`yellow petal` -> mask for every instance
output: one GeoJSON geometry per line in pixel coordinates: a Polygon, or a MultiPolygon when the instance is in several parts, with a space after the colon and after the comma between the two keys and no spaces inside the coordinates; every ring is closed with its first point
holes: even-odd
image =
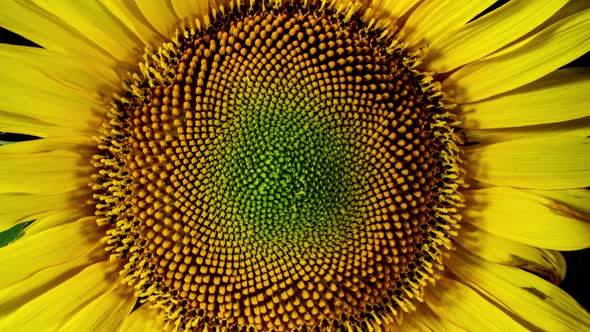
{"type": "Polygon", "coordinates": [[[590,116],[590,99],[584,97],[590,89],[590,71],[582,68],[573,68],[556,71],[532,83],[508,93],[499,95],[493,98],[471,104],[462,105],[465,112],[465,120],[461,125],[465,128],[477,128],[481,129],[525,126],[564,121],[590,116]]]}
{"type": "Polygon", "coordinates": [[[0,211],[0,231],[11,227],[21,222],[27,221],[38,218],[40,214],[50,211],[64,211],[74,207],[79,207],[84,206],[87,196],[85,191],[75,191],[73,192],[58,192],[54,194],[48,194],[40,195],[36,194],[14,193],[4,193],[0,194],[0,205],[2,208],[0,211]]]}
{"type": "Polygon", "coordinates": [[[486,145],[482,144],[466,150],[465,154],[469,177],[476,179],[483,182],[501,186],[508,186],[539,189],[564,189],[590,186],[590,137],[580,134],[588,130],[583,130],[578,133],[570,132],[553,134],[549,131],[545,133],[539,133],[531,132],[528,137],[525,132],[523,138],[508,140],[486,145]]]}
{"type": "Polygon", "coordinates": [[[481,296],[471,288],[449,277],[445,277],[437,282],[437,284],[428,288],[425,295],[425,301],[432,310],[439,316],[468,331],[529,331],[504,312],[481,296]]]}
{"type": "Polygon", "coordinates": [[[148,22],[162,35],[170,37],[174,30],[176,23],[178,23],[178,19],[175,14],[170,1],[162,1],[140,0],[135,2],[139,9],[148,22]]]}
{"type": "Polygon", "coordinates": [[[554,200],[564,204],[571,208],[586,214],[590,215],[590,189],[571,189],[569,190],[537,190],[531,191],[537,194],[554,200]]]}
{"type": "Polygon", "coordinates": [[[208,1],[198,0],[177,0],[172,2],[172,5],[177,17],[178,17],[182,20],[188,18],[196,17],[200,17],[208,14],[209,10],[209,5],[208,1]]]}
{"type": "Polygon", "coordinates": [[[16,310],[23,305],[40,296],[47,292],[56,286],[64,282],[69,278],[77,274],[86,267],[95,262],[87,255],[83,255],[75,259],[61,264],[50,266],[6,287],[0,288],[0,326],[2,326],[2,317],[16,310]]]}
{"type": "Polygon", "coordinates": [[[516,0],[509,2],[501,7],[453,32],[448,34],[432,43],[429,48],[429,52],[426,56],[425,61],[431,69],[439,73],[450,71],[460,66],[482,58],[499,49],[529,32],[549,18],[568,2],[567,0],[549,1],[527,0],[516,0]]]}
{"type": "Polygon", "coordinates": [[[84,255],[96,246],[98,240],[103,234],[92,219],[80,219],[79,221],[68,223],[47,229],[38,233],[23,237],[5,247],[0,248],[0,272],[2,276],[0,280],[0,289],[29,276],[45,268],[72,260],[84,255]]]}
{"type": "MultiPolygon", "coordinates": [[[[506,49],[510,49],[513,45],[541,31],[555,23],[567,17],[583,11],[590,8],[590,2],[583,0],[569,0],[567,4],[564,6],[555,14],[549,19],[544,22],[535,29],[525,36],[520,40],[509,47],[502,49],[503,52],[506,49]]],[[[499,52],[495,52],[494,54],[501,53],[499,52]]]]}
{"type": "Polygon", "coordinates": [[[86,305],[71,318],[67,323],[60,327],[59,331],[118,331],[120,326],[125,318],[129,315],[135,303],[136,299],[133,295],[129,293],[126,285],[121,285],[112,289],[101,295],[93,301],[86,305]]]}
{"type": "Polygon", "coordinates": [[[119,75],[113,70],[117,65],[115,60],[106,62],[86,55],[82,60],[79,56],[67,55],[46,49],[6,44],[0,44],[0,59],[7,72],[2,74],[12,77],[17,76],[17,82],[26,82],[31,87],[54,92],[61,91],[67,95],[73,93],[94,100],[102,101],[101,97],[105,96],[110,97],[112,91],[120,89],[120,82],[119,75]],[[14,64],[18,67],[13,68],[14,64]]]}
{"type": "Polygon", "coordinates": [[[156,332],[162,330],[160,326],[157,318],[158,312],[156,309],[148,309],[146,303],[126,317],[119,331],[122,332],[156,332]]]}
{"type": "Polygon", "coordinates": [[[554,284],[562,281],[565,276],[566,270],[566,264],[564,259],[559,251],[544,249],[531,246],[522,243],[497,236],[482,230],[468,223],[464,223],[461,228],[460,235],[454,238],[455,242],[473,254],[492,262],[519,267],[548,277],[554,284]]]}
{"type": "Polygon", "coordinates": [[[514,267],[506,266],[487,262],[476,258],[463,250],[457,250],[451,257],[446,266],[464,282],[494,302],[500,307],[516,316],[522,321],[527,322],[532,330],[555,331],[585,331],[590,330],[590,314],[565,292],[549,282],[537,276],[514,267]]]}
{"type": "Polygon", "coordinates": [[[558,250],[575,250],[590,247],[590,223],[574,211],[559,203],[543,197],[524,191],[516,189],[499,187],[493,187],[484,189],[471,190],[466,194],[467,206],[464,212],[464,220],[488,232],[501,237],[537,247],[558,250]]]}
{"type": "Polygon", "coordinates": [[[503,48],[486,57],[485,59],[489,59],[509,53],[525,45],[533,36],[562,20],[590,8],[590,4],[584,0],[571,0],[552,16],[527,34],[503,48]]]}
{"type": "Polygon", "coordinates": [[[4,146],[0,150],[0,155],[16,155],[31,154],[61,150],[76,152],[82,151],[87,152],[94,148],[95,144],[92,138],[83,136],[73,136],[69,137],[65,137],[45,139],[40,139],[20,142],[4,146]]]}
{"type": "Polygon", "coordinates": [[[530,139],[538,139],[558,136],[585,137],[590,134],[590,116],[585,118],[577,119],[569,121],[545,124],[533,126],[517,127],[489,129],[474,129],[466,128],[465,133],[469,144],[463,149],[469,153],[471,149],[477,150],[489,145],[513,140],[530,139]]]}
{"type": "MultiPolygon", "coordinates": [[[[444,83],[447,91],[455,97],[455,101],[461,103],[477,101],[517,88],[540,78],[586,53],[590,48],[590,10],[585,10],[560,21],[520,43],[518,48],[504,53],[499,56],[491,56],[487,59],[472,63],[456,71],[444,83]]],[[[478,36],[482,40],[486,39],[478,36]]]]}
{"type": "Polygon", "coordinates": [[[61,126],[57,126],[47,122],[43,122],[35,118],[20,115],[16,113],[0,111],[0,132],[5,132],[25,134],[45,138],[53,138],[77,135],[88,135],[87,128],[83,129],[79,128],[75,129],[66,127],[70,124],[66,123],[61,126]]]}
{"type": "Polygon", "coordinates": [[[101,262],[90,266],[86,268],[78,274],[60,284],[38,297],[20,307],[15,311],[5,316],[0,317],[0,330],[7,331],[40,331],[54,328],[58,325],[64,323],[68,317],[82,306],[95,299],[106,291],[112,288],[117,282],[112,273],[114,272],[112,264],[108,262],[101,262]]]}
{"type": "MultiPolygon", "coordinates": [[[[93,214],[92,208],[85,209],[84,206],[75,210],[73,209],[47,212],[35,216],[35,221],[25,228],[23,232],[22,240],[49,229],[74,222],[87,225],[96,225],[96,218],[93,214]]],[[[96,229],[97,234],[103,234],[106,230],[96,229]]],[[[86,240],[91,240],[94,238],[90,237],[86,240]]]]}
{"type": "Polygon", "coordinates": [[[128,29],[139,39],[140,39],[143,45],[149,45],[153,47],[157,47],[164,41],[164,37],[170,37],[168,36],[164,36],[157,31],[146,19],[141,13],[135,1],[136,0],[100,0],[100,3],[111,13],[128,29]]]}
{"type": "Polygon", "coordinates": [[[47,194],[70,191],[80,188],[88,188],[88,181],[92,169],[86,156],[92,153],[92,140],[88,137],[79,137],[74,137],[54,139],[42,139],[11,144],[0,147],[0,193],[20,193],[47,194]]]}
{"type": "Polygon", "coordinates": [[[461,27],[495,2],[495,0],[483,0],[479,1],[465,0],[443,0],[441,1],[425,1],[411,14],[400,33],[401,38],[410,46],[420,46],[435,43],[450,33],[461,27]]]}
{"type": "Polygon", "coordinates": [[[116,59],[123,61],[129,60],[134,51],[143,50],[143,46],[139,40],[117,20],[113,16],[106,8],[95,1],[68,1],[60,2],[49,0],[34,0],[34,2],[42,8],[70,26],[74,30],[79,32],[85,37],[93,41],[99,45],[116,59]]]}
{"type": "Polygon", "coordinates": [[[418,303],[416,306],[416,311],[410,314],[406,317],[404,319],[401,326],[395,326],[391,327],[391,330],[396,331],[407,331],[434,332],[438,331],[453,332],[464,332],[466,330],[445,319],[441,318],[436,314],[424,303],[418,303]]]}
{"type": "MultiPolygon", "coordinates": [[[[92,97],[88,96],[88,90],[82,89],[76,89],[58,81],[47,73],[28,65],[17,59],[2,57],[0,61],[0,66],[5,69],[0,72],[0,110],[6,113],[11,113],[18,117],[25,117],[38,120],[43,123],[75,129],[88,130],[92,125],[96,126],[100,118],[96,111],[101,110],[105,107],[99,100],[98,95],[92,97]]],[[[65,66],[64,70],[69,69],[65,66]]],[[[64,76],[67,74],[62,72],[64,76]]]]}
{"type": "Polygon", "coordinates": [[[375,0],[375,6],[382,9],[392,17],[397,18],[401,17],[419,2],[419,0],[407,0],[403,1],[393,0],[375,0]]]}
{"type": "Polygon", "coordinates": [[[50,50],[71,54],[82,55],[87,55],[107,60],[109,57],[108,53],[97,44],[76,31],[71,29],[67,24],[61,21],[29,0],[27,1],[3,1],[0,13],[0,26],[16,33],[50,50]]]}
{"type": "Polygon", "coordinates": [[[48,194],[54,192],[57,187],[64,191],[70,191],[87,186],[91,171],[90,165],[86,165],[87,161],[82,159],[80,155],[76,153],[67,151],[55,151],[33,154],[14,155],[8,154],[2,154],[2,149],[19,144],[0,147],[0,193],[25,193],[48,194]]]}

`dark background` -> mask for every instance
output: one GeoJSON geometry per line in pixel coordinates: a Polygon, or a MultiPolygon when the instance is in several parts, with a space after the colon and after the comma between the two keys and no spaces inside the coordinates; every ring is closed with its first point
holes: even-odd
{"type": "MultiPolygon", "coordinates": [[[[567,262],[567,272],[564,280],[559,286],[573,297],[588,310],[590,311],[590,249],[576,251],[564,252],[563,254],[567,262]]],[[[1,27],[0,28],[0,43],[5,43],[40,47],[32,42],[1,27]]],[[[590,53],[586,53],[585,55],[564,67],[590,67],[590,53]]],[[[0,133],[0,140],[13,140],[11,141],[33,139],[33,137],[8,133],[0,133]]],[[[483,13],[480,16],[508,2],[503,0],[498,2],[483,13]]],[[[580,96],[583,98],[588,98],[588,96],[580,96]]]]}

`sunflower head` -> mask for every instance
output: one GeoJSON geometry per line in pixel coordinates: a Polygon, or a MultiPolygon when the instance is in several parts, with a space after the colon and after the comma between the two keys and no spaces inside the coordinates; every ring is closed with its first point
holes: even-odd
{"type": "Polygon", "coordinates": [[[590,8],[582,1],[539,1],[297,0],[51,1],[3,1],[0,25],[38,43],[39,48],[0,44],[0,146],[0,197],[0,331],[104,331],[329,332],[590,330],[590,314],[554,284],[565,278],[565,260],[559,251],[590,248],[590,166],[588,70],[562,67],[590,49],[590,8]]]}
{"type": "Polygon", "coordinates": [[[441,90],[429,74],[418,71],[419,53],[409,51],[365,8],[355,3],[329,4],[317,1],[280,3],[263,1],[219,7],[212,18],[200,18],[181,27],[173,40],[154,50],[148,50],[138,72],[130,75],[97,139],[102,152],[94,157],[98,224],[109,225],[106,242],[112,257],[126,261],[121,274],[150,305],[163,308],[168,320],[178,326],[202,328],[215,326],[284,330],[319,327],[361,327],[410,309],[441,265],[441,249],[448,246],[459,218],[456,207],[461,200],[457,192],[462,176],[452,107],[444,104],[441,90]]]}

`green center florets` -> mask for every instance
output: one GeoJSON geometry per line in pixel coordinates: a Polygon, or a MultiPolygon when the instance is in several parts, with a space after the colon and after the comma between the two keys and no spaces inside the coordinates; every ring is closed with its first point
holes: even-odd
{"type": "Polygon", "coordinates": [[[317,123],[302,114],[300,109],[282,108],[279,100],[276,104],[264,105],[273,110],[244,106],[237,117],[243,123],[235,133],[228,135],[228,153],[223,160],[220,172],[229,181],[225,202],[235,202],[238,209],[236,216],[245,223],[252,224],[253,230],[260,235],[259,239],[271,243],[275,240],[293,242],[324,241],[337,234],[339,229],[346,224],[343,217],[355,187],[351,180],[354,175],[350,171],[346,153],[336,140],[317,123]]]}

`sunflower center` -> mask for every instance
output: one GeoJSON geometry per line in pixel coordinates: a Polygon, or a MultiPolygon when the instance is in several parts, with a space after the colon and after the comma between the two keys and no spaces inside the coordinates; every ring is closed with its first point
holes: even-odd
{"type": "Polygon", "coordinates": [[[227,179],[227,192],[221,201],[234,204],[237,208],[235,216],[246,224],[250,223],[255,232],[260,232],[256,237],[259,241],[274,245],[286,241],[294,245],[311,245],[311,241],[317,240],[337,231],[335,227],[342,226],[338,219],[342,214],[340,210],[346,208],[346,200],[349,189],[346,185],[350,176],[345,169],[345,153],[339,150],[336,141],[318,125],[313,125],[314,119],[310,117],[300,117],[301,110],[281,105],[280,99],[276,105],[271,106],[272,110],[252,108],[249,112],[247,108],[239,115],[240,119],[251,119],[242,128],[228,134],[228,144],[223,146],[236,146],[232,151],[224,151],[219,174],[227,179]]]}
{"type": "Polygon", "coordinates": [[[448,245],[457,218],[459,166],[449,114],[428,76],[413,69],[416,57],[401,47],[389,31],[366,27],[366,19],[356,7],[336,8],[317,1],[271,6],[267,3],[234,4],[183,28],[173,41],[147,53],[139,72],[126,81],[123,94],[117,96],[98,140],[101,153],[95,156],[94,188],[98,223],[110,226],[105,243],[113,258],[122,261],[121,277],[147,304],[160,309],[170,328],[202,330],[215,327],[235,329],[272,330],[361,328],[392,323],[401,311],[409,311],[440,263],[441,247],[448,245]]]}

